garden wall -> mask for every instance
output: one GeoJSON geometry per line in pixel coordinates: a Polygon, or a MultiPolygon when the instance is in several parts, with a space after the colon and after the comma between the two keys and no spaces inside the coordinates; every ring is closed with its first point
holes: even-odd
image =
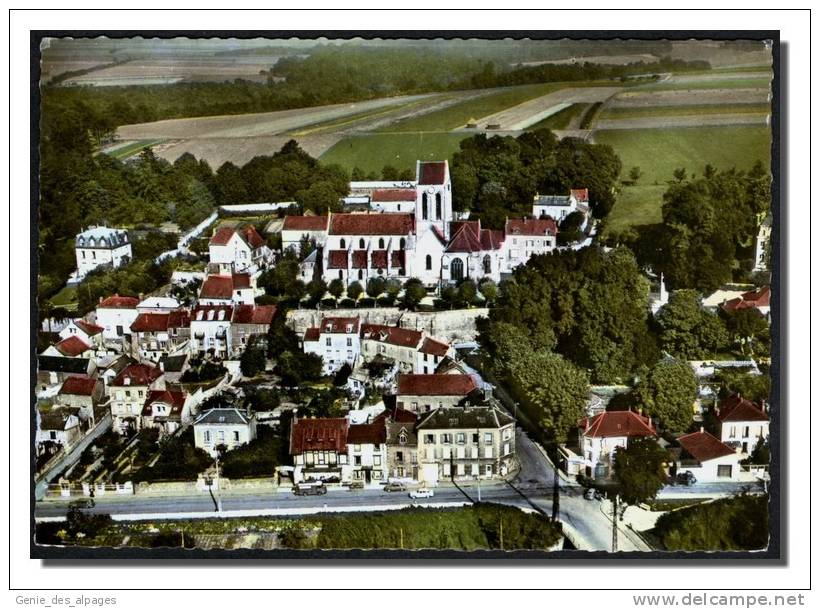
{"type": "Polygon", "coordinates": [[[311,309],[290,310],[287,314],[287,324],[301,336],[308,327],[318,327],[323,316],[344,317],[359,317],[363,323],[394,325],[413,330],[421,331],[451,342],[465,342],[474,341],[477,335],[475,321],[478,317],[487,317],[488,308],[476,308],[447,311],[421,312],[404,311],[394,307],[372,308],[366,308],[317,310],[311,309]]]}

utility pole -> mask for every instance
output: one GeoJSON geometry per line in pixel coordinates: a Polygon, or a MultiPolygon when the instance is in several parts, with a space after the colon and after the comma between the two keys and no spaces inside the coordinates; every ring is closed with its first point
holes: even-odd
{"type": "Polygon", "coordinates": [[[217,495],[216,493],[217,503],[217,512],[221,512],[222,510],[220,479],[219,454],[217,450],[217,454],[215,459],[216,471],[216,487],[217,495]]]}
{"type": "Polygon", "coordinates": [[[614,553],[618,551],[618,529],[617,525],[618,513],[618,496],[616,493],[613,498],[612,521],[612,552],[614,553]]]}
{"type": "Polygon", "coordinates": [[[477,450],[477,454],[478,480],[478,502],[481,503],[481,473],[480,450],[480,442],[481,438],[480,431],[477,427],[477,435],[479,442],[476,448],[477,450]]]}

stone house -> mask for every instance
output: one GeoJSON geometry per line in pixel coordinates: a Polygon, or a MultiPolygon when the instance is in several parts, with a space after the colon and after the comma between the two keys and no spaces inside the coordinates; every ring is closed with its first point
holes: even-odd
{"type": "Polygon", "coordinates": [[[248,443],[255,439],[257,434],[257,424],[256,417],[251,413],[247,413],[235,408],[216,408],[202,412],[193,423],[195,446],[204,450],[214,457],[218,454],[217,447],[221,445],[225,446],[228,451],[248,443]]]}

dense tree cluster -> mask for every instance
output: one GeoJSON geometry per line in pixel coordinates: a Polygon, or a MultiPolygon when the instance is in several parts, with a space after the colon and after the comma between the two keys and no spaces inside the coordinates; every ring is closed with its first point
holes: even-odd
{"type": "Polygon", "coordinates": [[[663,358],[642,375],[634,390],[635,398],[642,409],[666,429],[673,432],[686,432],[692,423],[693,408],[697,394],[698,383],[694,371],[688,362],[663,358]]]}
{"type": "Polygon", "coordinates": [[[707,166],[702,177],[687,177],[685,171],[679,172],[665,194],[662,210],[663,223],[637,228],[632,235],[620,235],[620,239],[631,244],[642,264],[664,274],[671,289],[691,288],[710,292],[731,281],[748,281],[753,264],[755,239],[759,224],[771,206],[771,177],[759,162],[749,171],[730,170],[719,172],[707,166]]]}
{"type": "Polygon", "coordinates": [[[619,446],[615,449],[613,462],[614,476],[618,486],[617,491],[620,498],[628,504],[635,505],[654,499],[658,492],[666,483],[667,477],[665,469],[665,464],[668,459],[667,451],[659,445],[655,438],[649,437],[631,438],[626,447],[619,446]]]}
{"type": "Polygon", "coordinates": [[[621,170],[621,161],[610,146],[588,143],[578,138],[567,138],[560,140],[547,128],[524,133],[516,138],[509,136],[488,136],[481,134],[461,141],[459,151],[454,154],[451,172],[454,206],[457,210],[468,210],[481,219],[485,228],[503,228],[506,217],[532,214],[533,197],[536,193],[549,194],[568,194],[571,188],[589,188],[593,213],[598,217],[606,216],[614,202],[614,188],[621,170]]]}

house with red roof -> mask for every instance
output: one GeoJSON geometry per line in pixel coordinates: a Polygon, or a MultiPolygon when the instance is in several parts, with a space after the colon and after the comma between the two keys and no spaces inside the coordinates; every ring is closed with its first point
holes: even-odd
{"type": "Polygon", "coordinates": [[[328,231],[329,219],[329,215],[315,216],[308,215],[304,216],[289,215],[285,216],[281,232],[283,249],[294,249],[299,252],[303,238],[310,242],[314,243],[316,247],[324,247],[326,240],[328,231]]]}
{"type": "Polygon", "coordinates": [[[451,408],[456,407],[468,396],[479,389],[475,380],[471,375],[451,374],[400,374],[397,378],[396,403],[398,409],[405,409],[417,414],[430,412],[440,408],[451,408]]]}
{"type": "Polygon", "coordinates": [[[187,403],[187,394],[180,390],[162,389],[148,391],[141,413],[141,428],[155,428],[160,430],[160,437],[172,434],[183,424],[185,419],[190,418],[190,408],[187,403]]]}
{"type": "Polygon", "coordinates": [[[131,325],[137,317],[137,306],[139,302],[138,298],[115,294],[106,298],[101,297],[96,309],[96,324],[104,328],[102,334],[104,340],[119,340],[128,333],[131,325]]]}
{"type": "Polygon", "coordinates": [[[342,481],[351,477],[351,470],[348,454],[347,436],[349,424],[347,418],[300,418],[293,416],[289,437],[289,453],[293,459],[294,468],[293,475],[294,483],[310,480],[342,481]]]}
{"type": "Polygon", "coordinates": [[[78,358],[92,359],[95,355],[95,349],[78,336],[70,336],[67,338],[63,339],[44,350],[41,355],[53,357],[78,358]]]}
{"type": "Polygon", "coordinates": [[[65,379],[54,401],[56,406],[75,409],[81,421],[89,421],[92,427],[97,417],[96,412],[104,398],[103,384],[99,378],[83,377],[70,377],[65,379]]]}
{"type": "Polygon", "coordinates": [[[683,435],[677,438],[680,449],[676,464],[676,474],[690,472],[698,482],[705,483],[737,481],[744,477],[740,465],[741,454],[739,448],[732,448],[702,428],[697,432],[683,435]]]}
{"type": "Polygon", "coordinates": [[[104,328],[94,323],[89,322],[81,318],[70,320],[66,326],[59,332],[59,336],[63,339],[67,339],[73,337],[77,337],[85,343],[96,350],[103,347],[103,334],[104,328]]]}
{"type": "MultiPolygon", "coordinates": [[[[616,448],[626,448],[631,440],[644,437],[657,437],[657,431],[653,425],[651,419],[628,409],[627,411],[606,411],[591,417],[586,417],[579,422],[578,450],[582,461],[573,461],[574,467],[581,467],[585,475],[592,478],[605,478],[612,475],[612,464],[616,448]]],[[[567,470],[572,475],[580,472],[567,470]]]]}
{"type": "Polygon", "coordinates": [[[752,453],[759,442],[767,440],[769,436],[769,416],[764,405],[759,405],[737,394],[733,394],[721,400],[715,407],[715,414],[720,423],[720,440],[732,448],[739,448],[742,455],[746,456],[752,453]]]}
{"type": "Polygon", "coordinates": [[[130,353],[134,358],[158,362],[164,355],[176,352],[190,339],[190,312],[186,309],[179,309],[168,312],[151,312],[139,313],[130,327],[130,353]]]}
{"type": "Polygon", "coordinates": [[[264,239],[258,232],[253,225],[247,224],[234,227],[228,226],[222,226],[215,231],[209,242],[209,259],[211,264],[217,266],[220,274],[240,273],[249,271],[252,273],[266,264],[270,256],[271,252],[264,239]]]}
{"type": "Polygon", "coordinates": [[[150,391],[166,389],[160,368],[141,363],[135,363],[126,367],[114,378],[109,388],[110,406],[113,419],[112,426],[113,430],[123,434],[141,429],[143,408],[150,391]]]}
{"type": "Polygon", "coordinates": [[[278,308],[273,305],[237,304],[233,309],[230,328],[231,342],[231,357],[239,357],[254,336],[265,336],[270,329],[278,308]]]}
{"type": "Polygon", "coordinates": [[[724,301],[720,306],[725,312],[732,312],[744,309],[756,309],[763,315],[768,318],[770,311],[771,290],[769,286],[764,286],[743,293],[738,297],[724,301]]]}
{"type": "Polygon", "coordinates": [[[233,273],[224,275],[211,275],[207,276],[201,287],[197,303],[203,305],[220,305],[243,304],[250,305],[254,304],[256,291],[256,279],[248,273],[233,273]]]}
{"type": "Polygon", "coordinates": [[[335,374],[343,365],[348,364],[352,369],[355,365],[361,351],[360,334],[360,321],[358,317],[324,317],[319,327],[306,329],[302,339],[304,353],[314,353],[323,358],[323,374],[328,375],[335,374]]]}
{"type": "Polygon", "coordinates": [[[228,359],[232,349],[231,323],[234,307],[230,305],[199,305],[191,311],[190,322],[190,336],[189,351],[199,357],[210,356],[220,359],[228,359]]]}

